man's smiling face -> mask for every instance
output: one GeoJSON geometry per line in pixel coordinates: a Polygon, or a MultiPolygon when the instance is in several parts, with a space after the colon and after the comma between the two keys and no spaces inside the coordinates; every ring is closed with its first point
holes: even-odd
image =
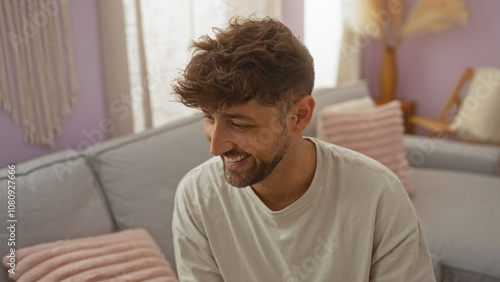
{"type": "Polygon", "coordinates": [[[205,113],[205,136],[211,144],[210,153],[216,156],[221,156],[224,166],[224,174],[227,182],[236,187],[245,187],[261,182],[272,173],[275,167],[282,161],[290,146],[291,134],[287,129],[287,124],[276,108],[264,106],[253,100],[246,104],[233,106],[224,111],[219,111],[212,113],[205,113]]]}

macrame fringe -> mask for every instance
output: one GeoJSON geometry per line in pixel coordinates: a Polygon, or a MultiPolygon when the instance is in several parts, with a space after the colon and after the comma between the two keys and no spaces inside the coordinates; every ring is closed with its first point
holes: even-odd
{"type": "Polygon", "coordinates": [[[25,142],[46,147],[53,147],[55,138],[61,133],[61,122],[69,115],[71,106],[75,103],[78,90],[78,83],[75,68],[69,13],[69,1],[43,0],[0,0],[0,38],[9,39],[0,41],[0,105],[6,112],[10,114],[15,122],[23,126],[25,142]]]}

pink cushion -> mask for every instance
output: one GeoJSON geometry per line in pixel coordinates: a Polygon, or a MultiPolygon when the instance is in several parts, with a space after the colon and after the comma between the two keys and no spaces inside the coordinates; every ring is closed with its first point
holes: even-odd
{"type": "MultiPolygon", "coordinates": [[[[132,229],[124,231],[99,236],[69,240],[65,240],[22,248],[16,251],[16,261],[15,274],[9,273],[10,278],[19,281],[100,281],[104,280],[121,281],[177,281],[175,274],[161,252],[155,241],[145,229],[132,229]]],[[[9,259],[6,255],[3,260],[4,265],[9,269],[9,259]]]]}
{"type": "Polygon", "coordinates": [[[326,141],[364,154],[378,161],[383,164],[395,173],[400,179],[409,195],[413,193],[412,186],[409,177],[409,168],[403,140],[404,135],[403,116],[400,101],[392,101],[367,112],[359,113],[320,112],[319,115],[322,120],[326,141]]]}

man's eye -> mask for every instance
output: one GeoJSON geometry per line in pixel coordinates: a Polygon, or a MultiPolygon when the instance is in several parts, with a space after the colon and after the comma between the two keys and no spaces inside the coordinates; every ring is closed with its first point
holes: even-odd
{"type": "Polygon", "coordinates": [[[237,129],[243,129],[248,128],[246,127],[248,126],[239,124],[232,122],[234,123],[231,123],[232,126],[237,129]]]}

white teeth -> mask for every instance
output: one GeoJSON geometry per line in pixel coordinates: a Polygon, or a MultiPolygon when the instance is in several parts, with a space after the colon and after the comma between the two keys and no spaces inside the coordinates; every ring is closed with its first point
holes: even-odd
{"type": "Polygon", "coordinates": [[[247,155],[246,153],[245,155],[241,155],[234,158],[231,158],[227,157],[227,159],[228,161],[233,163],[236,162],[240,161],[246,157],[247,155]]]}

